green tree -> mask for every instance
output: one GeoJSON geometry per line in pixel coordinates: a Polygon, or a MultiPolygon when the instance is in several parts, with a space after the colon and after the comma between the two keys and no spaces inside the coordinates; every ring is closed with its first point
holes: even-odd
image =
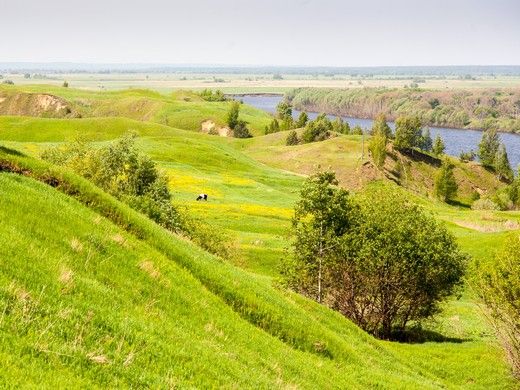
{"type": "Polygon", "coordinates": [[[233,101],[230,108],[228,112],[226,121],[230,129],[234,130],[235,126],[238,124],[240,107],[240,102],[236,101],[233,101]]]}
{"type": "Polygon", "coordinates": [[[497,175],[500,180],[506,180],[510,182],[514,179],[514,173],[510,165],[510,164],[505,146],[503,143],[501,143],[496,153],[494,164],[494,168],[497,175]]]}
{"type": "Polygon", "coordinates": [[[299,116],[295,125],[295,128],[304,128],[307,123],[309,119],[307,113],[304,111],[302,111],[299,116]]]}
{"type": "Polygon", "coordinates": [[[439,135],[436,135],[433,145],[432,152],[437,156],[444,154],[445,149],[445,145],[442,139],[439,135]]]}
{"type": "Polygon", "coordinates": [[[422,124],[420,119],[417,117],[399,117],[396,121],[396,125],[395,140],[394,144],[397,149],[410,149],[420,146],[422,124]]]}
{"type": "Polygon", "coordinates": [[[302,135],[302,142],[307,143],[321,141],[329,138],[330,134],[332,130],[332,124],[325,114],[320,114],[315,120],[308,122],[302,135]]]}
{"type": "Polygon", "coordinates": [[[265,132],[266,136],[268,134],[275,133],[280,131],[280,126],[278,120],[275,118],[273,118],[273,119],[269,125],[265,127],[265,132]]]}
{"type": "Polygon", "coordinates": [[[488,318],[495,329],[505,349],[513,368],[514,375],[520,380],[520,261],[520,237],[517,233],[508,239],[501,252],[495,256],[494,261],[476,262],[474,272],[477,276],[474,280],[475,290],[480,296],[489,310],[488,318]]]}
{"type": "Polygon", "coordinates": [[[387,153],[386,152],[387,138],[384,134],[377,133],[370,138],[368,148],[371,156],[375,165],[379,168],[383,167],[386,157],[387,153]]]}
{"type": "Polygon", "coordinates": [[[384,136],[388,139],[392,137],[392,131],[390,127],[388,125],[386,120],[386,116],[382,113],[380,113],[375,119],[372,126],[371,130],[371,134],[374,135],[379,134],[384,136]]]}
{"type": "Polygon", "coordinates": [[[422,131],[422,133],[420,141],[420,147],[423,151],[430,152],[432,151],[433,145],[432,139],[430,133],[429,127],[425,127],[422,131]]]}
{"type": "Polygon", "coordinates": [[[234,128],[233,129],[233,136],[236,138],[251,138],[252,136],[247,126],[247,122],[246,122],[242,120],[238,120],[234,128]]]}
{"type": "Polygon", "coordinates": [[[288,285],[297,291],[320,302],[328,292],[332,282],[332,274],[337,252],[341,243],[341,237],[350,227],[351,219],[355,213],[347,191],[339,187],[334,172],[319,172],[307,178],[300,193],[300,200],[296,203],[293,224],[295,239],[293,246],[294,252],[294,258],[285,262],[282,272],[288,285]]]}
{"type": "Polygon", "coordinates": [[[351,133],[351,134],[356,135],[363,135],[363,127],[362,129],[360,125],[356,125],[352,128],[351,133]]]}
{"type": "Polygon", "coordinates": [[[293,131],[290,131],[286,139],[286,145],[290,146],[295,145],[297,145],[299,142],[298,136],[296,131],[295,130],[291,130],[293,131]]]}
{"type": "Polygon", "coordinates": [[[441,166],[437,173],[435,178],[434,189],[435,195],[444,201],[448,201],[453,199],[457,192],[458,186],[453,173],[454,167],[448,158],[444,158],[441,166]]]}
{"type": "Polygon", "coordinates": [[[283,120],[288,117],[292,118],[292,108],[289,102],[282,100],[276,107],[276,114],[278,118],[278,119],[283,120]]]}
{"type": "Polygon", "coordinates": [[[334,274],[337,278],[334,283],[335,288],[330,305],[352,320],[365,330],[381,338],[399,337],[399,333],[403,332],[410,321],[417,322],[432,316],[440,311],[440,303],[447,299],[461,284],[465,269],[466,256],[460,252],[455,239],[442,224],[438,223],[433,217],[400,193],[386,189],[376,189],[360,195],[355,199],[360,208],[359,217],[346,234],[341,256],[337,263],[334,274]]]}
{"type": "Polygon", "coordinates": [[[495,164],[495,161],[500,144],[500,138],[495,129],[491,129],[484,132],[480,141],[479,146],[478,156],[483,166],[490,168],[494,168],[495,164]]]}
{"type": "Polygon", "coordinates": [[[344,122],[341,117],[336,117],[334,121],[332,123],[332,131],[342,134],[349,134],[350,132],[350,127],[348,123],[349,122],[344,122]]]}

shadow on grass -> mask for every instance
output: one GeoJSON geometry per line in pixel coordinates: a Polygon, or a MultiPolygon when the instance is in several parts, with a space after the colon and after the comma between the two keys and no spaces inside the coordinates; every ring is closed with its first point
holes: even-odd
{"type": "Polygon", "coordinates": [[[446,203],[452,206],[454,206],[468,209],[472,207],[469,204],[460,202],[461,201],[455,200],[450,200],[446,201],[446,203]]]}
{"type": "Polygon", "coordinates": [[[2,152],[9,155],[21,156],[25,155],[24,154],[16,150],[5,147],[0,145],[0,152],[2,152]]]}
{"type": "Polygon", "coordinates": [[[470,339],[459,338],[453,337],[447,337],[439,333],[434,331],[417,328],[415,328],[402,331],[397,331],[392,334],[392,341],[404,343],[415,344],[420,344],[428,342],[445,343],[462,343],[470,341],[470,339]]]}

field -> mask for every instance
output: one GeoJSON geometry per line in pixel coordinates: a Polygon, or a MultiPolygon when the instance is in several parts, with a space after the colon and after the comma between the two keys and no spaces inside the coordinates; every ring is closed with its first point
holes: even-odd
{"type": "Polygon", "coordinates": [[[363,76],[340,75],[328,76],[324,75],[290,74],[282,74],[283,80],[273,80],[273,74],[259,73],[244,74],[208,73],[119,73],[108,74],[92,73],[71,73],[45,74],[45,78],[32,78],[26,79],[23,74],[4,74],[4,79],[12,80],[17,85],[42,84],[61,86],[65,80],[74,88],[97,90],[118,90],[130,88],[140,89],[145,88],[165,93],[181,89],[189,90],[214,89],[220,89],[228,93],[262,92],[267,93],[284,93],[295,88],[307,87],[328,88],[349,88],[372,87],[402,88],[409,85],[419,78],[425,81],[420,84],[421,88],[446,90],[450,89],[511,88],[520,87],[520,76],[478,76],[474,79],[464,79],[456,76],[444,77],[433,76],[425,77],[411,74],[396,76],[383,75],[363,76]]]}
{"type": "MultiPolygon", "coordinates": [[[[512,388],[516,386],[493,333],[487,325],[471,290],[466,289],[460,299],[449,301],[438,319],[425,325],[431,336],[424,343],[404,344],[375,340],[338,314],[277,286],[280,258],[287,256],[292,209],[305,176],[320,164],[334,167],[346,187],[356,191],[363,185],[395,185],[378,176],[365,183],[359,136],[341,136],[321,143],[292,147],[284,146],[284,133],[243,140],[201,134],[200,123],[207,118],[222,122],[228,105],[198,101],[189,92],[165,95],[146,91],[97,92],[39,86],[15,87],[9,92],[51,92],[71,102],[71,108],[82,109],[78,102],[88,100],[83,118],[0,117],[0,170],[25,173],[0,173],[0,218],[5,229],[0,230],[0,331],[5,341],[0,341],[1,381],[16,386],[23,377],[27,384],[68,387],[177,387],[324,388],[378,387],[392,388],[512,388]],[[217,259],[184,239],[170,234],[76,175],[36,159],[42,150],[80,136],[100,146],[131,130],[138,134],[138,145],[167,173],[175,203],[220,230],[227,232],[235,243],[238,255],[231,259],[217,259]],[[51,177],[63,184],[56,189],[42,183],[51,177]],[[209,202],[194,201],[200,192],[209,194],[209,202]],[[21,156],[11,150],[19,150],[30,157],[21,156]]],[[[430,183],[414,180],[401,188],[448,226],[464,250],[477,259],[487,259],[520,222],[519,212],[474,211],[463,205],[470,191],[463,193],[459,206],[446,205],[430,197],[430,183]]],[[[476,166],[458,166],[458,177],[491,190],[501,185],[476,166]]],[[[252,108],[243,109],[258,136],[268,116],[252,108]]],[[[431,176],[432,168],[412,161],[409,166],[414,177],[431,176]]]]}

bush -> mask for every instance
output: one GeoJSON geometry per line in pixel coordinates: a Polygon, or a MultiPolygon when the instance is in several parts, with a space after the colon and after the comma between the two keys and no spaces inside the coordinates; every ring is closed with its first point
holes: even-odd
{"type": "Polygon", "coordinates": [[[378,134],[372,136],[369,141],[368,149],[373,160],[375,165],[379,168],[383,167],[386,157],[387,153],[386,152],[386,148],[387,140],[386,136],[382,135],[378,133],[378,134]]]}
{"type": "Polygon", "coordinates": [[[311,176],[306,182],[301,193],[301,199],[296,205],[293,225],[296,239],[294,245],[294,257],[285,261],[282,272],[286,284],[297,291],[326,304],[349,318],[365,330],[379,337],[388,339],[405,330],[410,321],[418,322],[437,313],[441,302],[454,293],[461,283],[465,268],[466,258],[460,251],[453,236],[431,216],[397,192],[386,190],[374,190],[352,199],[346,191],[337,187],[334,173],[324,172],[311,176]]]}
{"type": "Polygon", "coordinates": [[[251,138],[252,136],[247,126],[247,122],[246,122],[242,120],[238,120],[236,124],[233,129],[233,136],[236,138],[251,138]]]}
{"type": "Polygon", "coordinates": [[[161,226],[173,232],[184,234],[201,246],[215,254],[226,257],[230,252],[223,235],[190,218],[186,212],[182,212],[172,204],[172,196],[169,190],[167,177],[158,170],[154,162],[145,155],[139,153],[135,145],[135,135],[130,134],[108,145],[98,149],[93,148],[80,139],[68,145],[48,149],[42,154],[42,158],[57,165],[68,167],[91,181],[99,187],[127,204],[134,209],[144,214],[161,226]]]}
{"type": "Polygon", "coordinates": [[[462,150],[459,156],[460,161],[465,162],[474,161],[476,157],[476,155],[474,151],[472,150],[468,152],[463,152],[462,150]]]}
{"type": "Polygon", "coordinates": [[[224,94],[221,90],[212,91],[211,89],[205,89],[199,94],[203,100],[213,102],[220,102],[225,101],[227,100],[224,94]]]}
{"type": "Polygon", "coordinates": [[[487,198],[483,198],[476,200],[470,207],[474,210],[499,210],[499,208],[491,199],[487,198]]]}
{"type": "Polygon", "coordinates": [[[304,131],[302,135],[302,143],[308,143],[321,141],[329,138],[332,130],[332,124],[325,114],[320,114],[316,119],[308,123],[307,124],[304,131]]]}
{"type": "Polygon", "coordinates": [[[293,131],[290,131],[286,139],[286,145],[288,146],[297,145],[299,142],[298,136],[296,131],[295,130],[291,130],[293,131]]]}
{"type": "Polygon", "coordinates": [[[509,239],[501,252],[496,255],[494,261],[482,264],[477,263],[476,268],[475,289],[485,304],[490,322],[496,331],[505,349],[512,366],[514,375],[520,379],[520,236],[516,234],[509,239]]]}
{"type": "Polygon", "coordinates": [[[434,189],[435,195],[444,201],[448,201],[453,199],[457,195],[458,186],[453,173],[454,166],[449,159],[445,158],[442,163],[441,167],[438,171],[436,175],[434,185],[434,189]]]}

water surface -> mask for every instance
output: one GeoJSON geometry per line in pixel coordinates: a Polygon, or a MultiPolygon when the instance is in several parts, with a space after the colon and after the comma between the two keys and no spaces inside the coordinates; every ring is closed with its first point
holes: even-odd
{"type": "MultiPolygon", "coordinates": [[[[482,136],[482,130],[477,130],[459,129],[436,127],[430,127],[430,132],[432,139],[437,135],[441,136],[446,146],[446,153],[453,156],[458,156],[462,151],[467,152],[471,150],[476,152],[482,136]]],[[[275,112],[277,104],[283,99],[283,95],[245,95],[235,97],[241,100],[245,103],[271,113],[275,112]]],[[[500,138],[506,147],[511,166],[516,170],[520,162],[520,135],[508,133],[500,133],[500,138]]],[[[358,125],[366,130],[372,127],[373,120],[348,117],[341,117],[344,121],[348,122],[351,127],[358,125]]],[[[308,112],[309,118],[314,119],[319,114],[314,112],[308,112]]],[[[296,118],[301,112],[293,109],[293,116],[296,118]]],[[[395,129],[395,122],[387,122],[392,129],[395,129]]],[[[331,119],[335,119],[336,115],[327,115],[331,119]]]]}

